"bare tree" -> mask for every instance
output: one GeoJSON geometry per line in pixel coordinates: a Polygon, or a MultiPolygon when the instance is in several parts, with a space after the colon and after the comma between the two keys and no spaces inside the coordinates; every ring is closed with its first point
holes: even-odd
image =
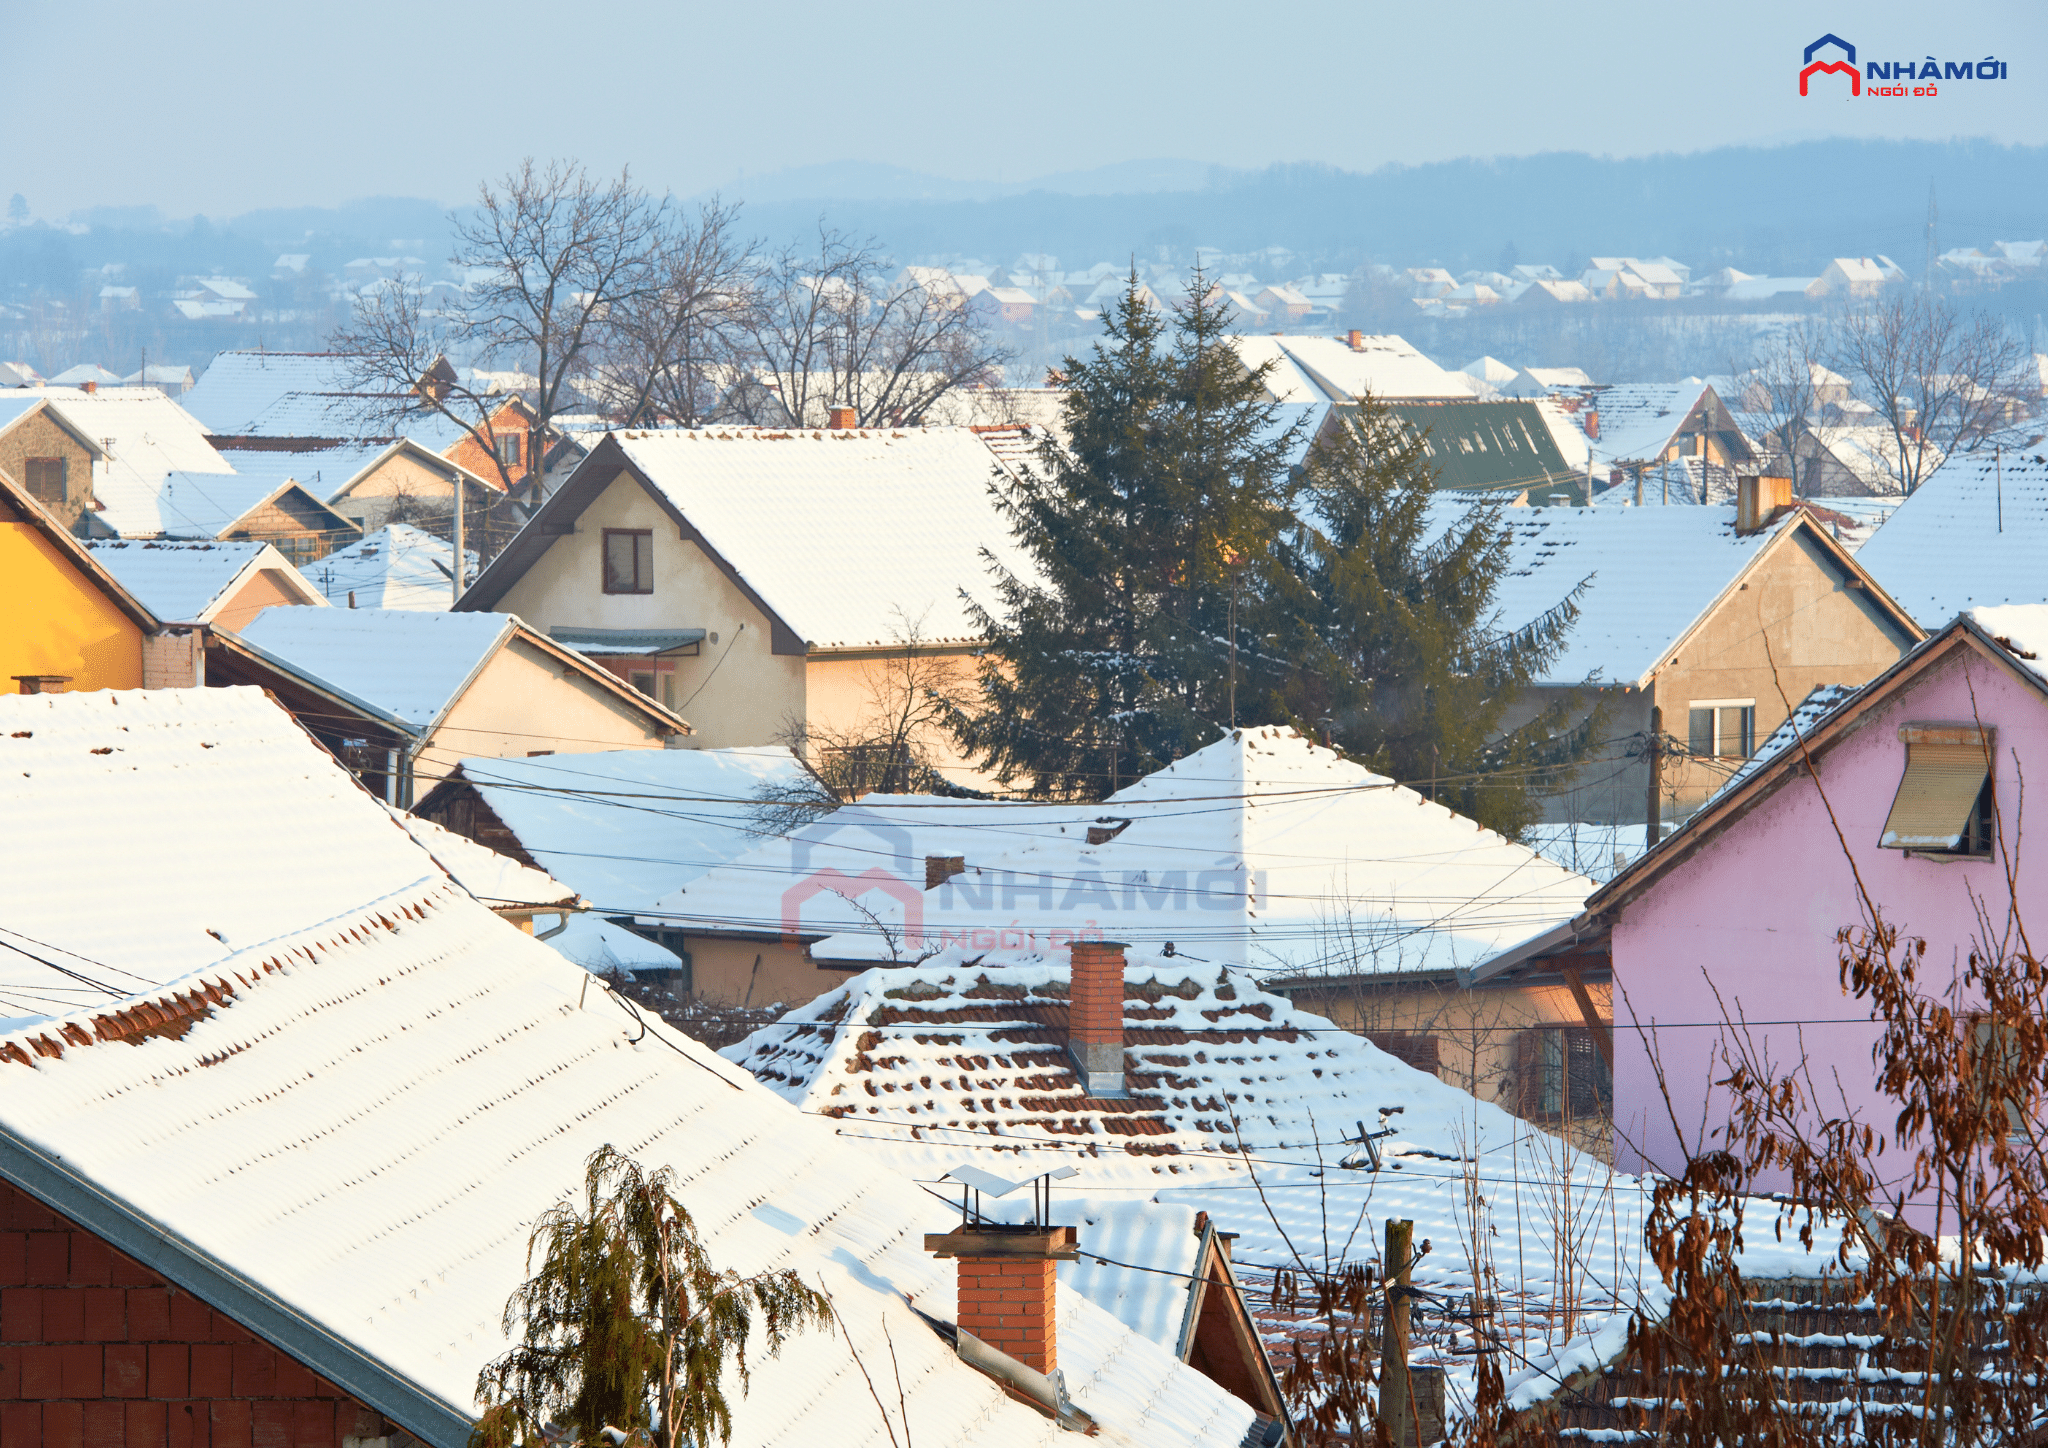
{"type": "Polygon", "coordinates": [[[663,228],[648,265],[646,283],[614,305],[598,362],[607,404],[625,427],[665,422],[690,428],[718,419],[720,401],[742,371],[758,304],[759,262],[755,244],[738,235],[739,206],[713,198],[687,220],[676,219],[663,228]]]}
{"type": "Polygon", "coordinates": [[[1827,354],[1825,331],[1812,319],[1802,319],[1761,341],[1752,353],[1748,369],[1733,368],[1740,382],[1740,406],[1790,468],[1795,497],[1808,496],[1812,479],[1801,479],[1801,443],[1804,436],[1824,415],[1821,379],[1825,374],[1822,360],[1827,354]]]}
{"type": "Polygon", "coordinates": [[[1010,352],[990,339],[984,324],[958,291],[912,281],[897,286],[886,278],[888,263],[871,244],[821,225],[815,248],[786,247],[766,264],[760,280],[759,302],[748,330],[757,387],[736,389],[730,405],[745,421],[773,425],[815,426],[825,422],[828,407],[852,407],[858,426],[916,425],[940,399],[957,388],[995,382],[1010,352]]]}
{"type": "Polygon", "coordinates": [[[1953,453],[1971,451],[1987,442],[2007,421],[2017,394],[2017,380],[2028,351],[1995,314],[1962,311],[1949,299],[1923,291],[1899,290],[1847,312],[1837,328],[1840,368],[1865,383],[1869,398],[1896,445],[1895,465],[1902,490],[1910,495],[1953,453]]]}

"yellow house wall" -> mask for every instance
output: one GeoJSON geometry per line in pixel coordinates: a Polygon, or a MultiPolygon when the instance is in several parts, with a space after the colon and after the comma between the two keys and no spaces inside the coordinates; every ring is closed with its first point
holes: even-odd
{"type": "Polygon", "coordinates": [[[68,691],[137,688],[142,682],[142,630],[77,570],[75,566],[29,523],[0,522],[0,690],[19,691],[10,675],[33,674],[71,675],[68,691]]]}
{"type": "Polygon", "coordinates": [[[853,973],[816,967],[802,947],[775,941],[757,941],[691,936],[684,946],[691,958],[693,998],[711,1004],[760,1006],[779,1002],[792,1008],[836,988],[853,973]]]}
{"type": "MultiPolygon", "coordinates": [[[[1564,986],[1514,986],[1465,990],[1448,981],[1382,985],[1368,979],[1347,980],[1313,988],[1290,988],[1286,994],[1301,1008],[1328,1017],[1336,1025],[1365,1035],[1384,1032],[1434,1036],[1438,1042],[1440,1079],[1512,1113],[1517,1112],[1519,1083],[1516,1079],[1517,1037],[1522,1030],[1545,1025],[1584,1026],[1585,1020],[1571,992],[1564,986]]],[[[1583,1120],[1564,1124],[1535,1124],[1604,1160],[1612,1161],[1611,1121],[1583,1120]]],[[[1588,984],[1587,990],[1601,1019],[1612,1021],[1611,984],[1588,984]]]]}
{"type": "MultiPolygon", "coordinates": [[[[807,724],[828,736],[857,735],[881,713],[882,703],[900,694],[903,662],[867,655],[811,654],[806,667],[807,724]]],[[[939,728],[927,728],[917,733],[915,741],[948,781],[975,789],[1000,789],[993,776],[977,768],[957,748],[949,732],[939,728]]],[[[965,647],[933,651],[917,660],[916,669],[937,671],[955,687],[965,690],[973,682],[979,663],[965,647]]]]}
{"type": "Polygon", "coordinates": [[[625,629],[701,628],[718,635],[718,642],[705,641],[698,656],[675,659],[676,708],[695,728],[688,747],[717,748],[777,742],[792,723],[804,719],[807,673],[803,657],[773,654],[769,621],[698,546],[681,538],[674,522],[629,475],[622,473],[584,511],[571,534],[559,537],[494,607],[514,613],[543,633],[555,625],[625,629]],[[652,535],[654,590],[649,594],[606,594],[602,589],[602,533],[605,528],[648,529],[652,535]]]}
{"type": "Polygon", "coordinates": [[[577,753],[622,748],[663,749],[666,740],[649,721],[580,673],[569,672],[540,650],[516,640],[493,656],[415,758],[414,798],[419,798],[465,757],[522,757],[535,752],[577,753]]]}

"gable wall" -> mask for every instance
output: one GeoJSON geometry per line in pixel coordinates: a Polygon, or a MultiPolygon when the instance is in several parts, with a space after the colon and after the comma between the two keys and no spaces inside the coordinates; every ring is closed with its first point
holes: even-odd
{"type": "MultiPolygon", "coordinates": [[[[498,482],[503,481],[497,463],[491,453],[466,432],[441,452],[443,457],[482,478],[498,482]]],[[[533,439],[527,422],[510,402],[500,407],[488,420],[488,427],[480,430],[492,437],[515,433],[522,439],[520,465],[507,467],[515,484],[523,477],[533,439]]]]}
{"type": "Polygon", "coordinates": [[[7,1183],[0,1181],[0,1442],[68,1448],[342,1448],[344,1441],[391,1437],[394,1447],[414,1441],[375,1412],[227,1317],[7,1183]]]}
{"type": "Polygon", "coordinates": [[[494,654],[416,759],[415,799],[448,774],[463,757],[522,757],[538,751],[577,753],[611,749],[665,747],[663,735],[653,732],[653,723],[589,679],[562,666],[541,651],[518,640],[494,654]]]}
{"type": "Polygon", "coordinates": [[[573,533],[559,537],[493,607],[516,614],[543,634],[556,625],[625,629],[702,628],[719,636],[715,644],[707,637],[698,656],[675,659],[677,708],[696,730],[691,747],[716,748],[776,742],[789,721],[804,717],[806,693],[805,660],[799,656],[773,654],[770,622],[696,544],[680,539],[676,525],[630,474],[622,472],[576,520],[573,533]],[[601,585],[602,532],[607,528],[645,528],[653,534],[654,592],[643,595],[605,594],[601,585]]]}
{"type": "Polygon", "coordinates": [[[355,539],[354,533],[344,536],[337,530],[337,522],[296,486],[238,518],[224,536],[238,539],[247,538],[270,542],[299,566],[324,556],[334,548],[355,539]]]}
{"type": "MultiPolygon", "coordinates": [[[[351,486],[345,494],[331,499],[332,507],[358,524],[366,534],[384,526],[401,498],[424,504],[438,512],[453,513],[454,483],[448,476],[425,465],[416,457],[401,452],[384,460],[374,470],[351,486]]],[[[481,507],[486,500],[481,490],[471,485],[467,501],[470,506],[481,507]]],[[[445,534],[452,526],[452,518],[446,521],[435,519],[426,531],[445,534]]],[[[330,479],[327,487],[336,486],[330,479]]]]}
{"type": "Polygon", "coordinates": [[[91,454],[78,440],[49,417],[45,410],[26,417],[0,436],[0,471],[4,471],[25,491],[29,484],[26,462],[30,458],[63,457],[66,461],[66,499],[60,506],[44,499],[45,505],[67,528],[75,528],[80,516],[91,506],[93,470],[91,454]]]}
{"type": "Polygon", "coordinates": [[[49,540],[28,523],[6,521],[5,504],[0,504],[0,691],[18,690],[10,675],[36,673],[73,676],[68,691],[139,687],[141,681],[143,631],[76,568],[49,540]]]}
{"type": "Polygon", "coordinates": [[[233,631],[239,631],[263,609],[274,605],[303,606],[304,602],[299,594],[288,589],[281,573],[272,567],[257,570],[245,579],[241,585],[224,603],[210,622],[233,631]]]}

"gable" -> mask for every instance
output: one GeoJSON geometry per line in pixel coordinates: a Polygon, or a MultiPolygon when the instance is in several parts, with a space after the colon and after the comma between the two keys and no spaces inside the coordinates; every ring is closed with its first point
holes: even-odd
{"type": "MultiPolygon", "coordinates": [[[[0,659],[6,676],[28,673],[71,677],[71,689],[136,688],[141,684],[141,649],[144,629],[93,575],[48,535],[54,524],[41,526],[0,488],[0,659]]],[[[9,677],[0,676],[0,692],[13,693],[20,687],[9,677]]]]}

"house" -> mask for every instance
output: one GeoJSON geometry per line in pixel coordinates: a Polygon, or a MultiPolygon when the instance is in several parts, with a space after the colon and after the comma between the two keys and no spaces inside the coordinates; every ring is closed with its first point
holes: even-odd
{"type": "Polygon", "coordinates": [[[239,633],[241,638],[328,686],[371,703],[404,721],[414,733],[396,767],[401,780],[393,802],[407,807],[465,758],[490,753],[513,757],[582,753],[604,748],[660,749],[691,734],[690,724],[655,699],[510,615],[328,607],[268,609],[239,633]]]}
{"type": "MultiPolygon", "coordinates": [[[[1645,825],[1651,836],[1701,805],[1814,686],[1866,681],[1891,665],[1924,636],[1907,611],[1803,508],[1784,509],[1788,496],[1756,515],[1763,527],[1722,507],[1547,509],[1508,518],[1510,558],[1495,598],[1499,627],[1522,628],[1571,597],[1579,610],[1561,651],[1502,723],[1515,728],[1555,702],[1575,699],[1580,711],[1599,706],[1604,747],[1571,778],[1545,793],[1546,821],[1645,825]]],[[[1447,528],[1461,514],[1445,504],[1433,526],[1447,528]]]]}
{"type": "MultiPolygon", "coordinates": [[[[1647,472],[1661,483],[1661,476],[1650,467],[1682,458],[1696,458],[1722,473],[1724,495],[1732,497],[1734,473],[1757,464],[1758,452],[1712,387],[1695,381],[1672,384],[1615,384],[1592,388],[1582,393],[1581,423],[1592,444],[1594,464],[1607,471],[1612,484],[1637,483],[1647,472]]],[[[1663,495],[1638,489],[1631,495],[1637,503],[1667,502],[1663,495]]],[[[1726,497],[1701,499],[1695,493],[1681,501],[1724,501],[1726,497]]]]}
{"type": "Polygon", "coordinates": [[[31,694],[69,690],[135,689],[143,683],[145,646],[161,625],[150,609],[80,543],[55,515],[0,467],[0,676],[8,693],[31,694]]]}
{"type": "Polygon", "coordinates": [[[153,387],[169,396],[178,397],[190,392],[196,383],[193,374],[188,366],[157,364],[144,366],[138,372],[123,379],[123,385],[153,387]]]}
{"type": "Polygon", "coordinates": [[[50,379],[46,385],[50,387],[89,390],[110,387],[120,387],[123,383],[121,376],[97,364],[81,363],[66,369],[50,379]]]}
{"type": "Polygon", "coordinates": [[[1582,281],[1562,279],[1539,279],[1533,281],[1515,297],[1515,304],[1534,307],[1584,303],[1593,300],[1594,294],[1582,281]]]}
{"type": "Polygon", "coordinates": [[[1423,401],[1406,399],[1387,404],[1395,422],[1420,440],[1425,460],[1434,471],[1436,488],[1524,501],[1535,506],[1584,503],[1587,496],[1587,478],[1566,461],[1538,402],[1527,400],[1489,400],[1423,401]]]}
{"type": "Polygon", "coordinates": [[[1817,294],[1843,298],[1868,298],[1877,296],[1883,289],[1888,279],[1885,268],[1876,260],[1865,257],[1847,258],[1840,257],[1830,260],[1815,283],[1817,294]]]}
{"type": "MultiPolygon", "coordinates": [[[[1897,496],[1902,495],[1900,441],[1889,426],[1872,423],[1807,423],[1792,440],[1792,454],[1798,460],[1801,489],[1806,496],[1827,498],[1897,496]]],[[[1930,461],[1940,458],[1940,449],[1930,442],[1930,461]]]]}
{"type": "Polygon", "coordinates": [[[1723,299],[1731,301],[1788,301],[1799,297],[1816,298],[1824,294],[1820,290],[1820,279],[1816,277],[1785,277],[1752,276],[1731,282],[1722,293],[1723,299]]]}
{"type": "Polygon", "coordinates": [[[334,442],[308,447],[273,447],[274,438],[217,438],[212,440],[240,471],[292,477],[364,532],[375,532],[398,515],[401,522],[430,519],[440,527],[449,528],[459,485],[464,506],[476,517],[504,492],[495,468],[483,474],[474,473],[407,436],[388,441],[334,442]]]}
{"type": "Polygon", "coordinates": [[[1315,306],[1310,299],[1291,286],[1276,284],[1265,287],[1252,297],[1254,308],[1266,312],[1269,317],[1287,321],[1298,321],[1308,316],[1315,306]]]}
{"type": "Polygon", "coordinates": [[[2048,592],[2042,562],[2048,551],[2048,459],[2040,452],[2012,451],[1956,457],[1931,476],[1880,525],[1858,553],[1858,560],[1924,627],[1932,628],[1969,608],[2040,602],[2048,592]]]}
{"type": "Polygon", "coordinates": [[[25,387],[0,398],[0,467],[66,527],[75,533],[94,510],[93,484],[96,466],[107,456],[101,443],[47,397],[25,387]]]}
{"type": "Polygon", "coordinates": [[[1570,928],[1584,939],[1605,933],[1626,999],[1616,998],[1616,1123],[1623,1164],[1663,1171],[1724,1126],[1728,1115],[1720,1043],[1734,1030],[1786,1069],[1803,1059],[1815,1079],[1833,1082],[1825,1109],[1893,1110],[1879,1098],[1870,1063],[1881,1025],[1842,994],[1837,931],[1869,921],[1864,900],[1875,901],[1888,921],[1929,942],[1920,988],[1945,998],[1952,969],[1963,989],[1955,1008],[1967,1013],[1970,990],[1960,979],[1962,957],[1986,926],[2006,919],[2008,879],[2016,902],[2040,899],[2048,874],[2016,846],[2024,832],[2022,778],[2048,749],[2048,682],[2038,657],[2048,646],[2048,606],[1972,608],[1846,698],[1818,698],[1799,731],[1785,730],[1774,751],[1717,795],[1681,828],[1592,896],[1570,928]],[[1701,1022],[1698,1030],[1655,1029],[1657,1022],[1701,1022]],[[1826,1009],[1785,1009],[1785,1001],[1826,1002],[1826,1009]],[[1676,1122],[1664,1103],[1665,1091],[1680,1107],[1676,1122]]]}
{"type": "Polygon", "coordinates": [[[1467,364],[1459,370],[1497,389],[1513,381],[1521,375],[1519,370],[1490,356],[1483,356],[1467,364]]]}
{"type": "Polygon", "coordinates": [[[979,314],[992,321],[1007,325],[1017,326],[1029,324],[1037,314],[1039,303],[1030,291],[1014,286],[983,286],[969,300],[969,306],[979,314]]]}
{"type": "MultiPolygon", "coordinates": [[[[610,750],[564,756],[465,759],[417,802],[412,814],[569,884],[587,901],[589,913],[576,918],[552,944],[568,957],[597,971],[657,972],[671,992],[694,992],[694,958],[682,933],[635,921],[689,881],[759,845],[768,827],[762,821],[765,799],[806,779],[801,765],[787,748],[610,750]]],[[[757,1007],[781,998],[766,991],[739,993],[734,1003],[757,1007]]]]}
{"type": "Polygon", "coordinates": [[[0,388],[37,387],[45,385],[45,380],[30,366],[24,362],[0,362],[0,388]]]}
{"type": "MultiPolygon", "coordinates": [[[[463,595],[461,609],[506,609],[692,716],[700,747],[761,744],[802,734],[844,739],[871,729],[890,686],[892,661],[914,656],[963,687],[972,674],[980,633],[959,594],[988,588],[990,556],[1024,577],[1036,574],[989,497],[989,482],[1031,444],[1028,428],[928,428],[823,430],[725,428],[609,433],[463,595]]],[[[952,779],[979,778],[942,735],[919,740],[952,779]]]]}
{"type": "Polygon", "coordinates": [[[165,623],[212,624],[231,630],[240,630],[264,608],[275,606],[325,606],[326,600],[273,545],[253,541],[214,542],[121,539],[87,541],[86,550],[165,623]]]}
{"type": "Polygon", "coordinates": [[[694,1043],[624,1009],[603,985],[486,909],[258,693],[193,691],[9,701],[0,739],[10,817],[35,823],[13,834],[7,874],[47,893],[11,924],[112,970],[138,970],[117,997],[44,969],[50,1001],[0,1036],[0,1213],[10,1234],[33,1233],[0,1335],[10,1372],[6,1432],[25,1441],[181,1442],[196,1421],[214,1442],[402,1442],[464,1448],[476,1418],[478,1373],[506,1347],[504,1304],[526,1276],[534,1219],[577,1185],[594,1150],[615,1143],[650,1169],[671,1167],[712,1261],[745,1274],[788,1269],[831,1295],[836,1325],[752,1356],[750,1391],[728,1380],[734,1441],[883,1446],[896,1430],[868,1390],[877,1363],[903,1386],[887,1400],[935,1442],[1054,1445],[1068,1424],[1113,1448],[1272,1448],[1285,1430],[1076,1291],[1059,1289],[1043,1260],[1045,1314],[1013,1337],[972,1287],[984,1259],[938,1257],[919,1240],[958,1221],[954,1209],[694,1043]],[[78,826],[118,808],[126,822],[112,857],[78,826]],[[80,909],[104,878],[120,879],[127,909],[80,909]]]}
{"type": "MultiPolygon", "coordinates": [[[[447,611],[454,602],[454,551],[451,543],[403,523],[391,523],[309,565],[305,577],[331,604],[341,607],[417,609],[432,612],[447,611]]],[[[466,550],[467,575],[473,577],[479,564],[475,552],[466,550]]]]}
{"type": "Polygon", "coordinates": [[[1472,398],[1483,389],[1478,379],[1439,367],[1399,336],[1371,336],[1353,331],[1343,338],[1280,335],[1260,336],[1234,335],[1228,339],[1247,373],[1270,364],[1265,383],[1269,397],[1276,401],[1298,403],[1355,402],[1368,393],[1384,400],[1415,398],[1472,398]]]}

